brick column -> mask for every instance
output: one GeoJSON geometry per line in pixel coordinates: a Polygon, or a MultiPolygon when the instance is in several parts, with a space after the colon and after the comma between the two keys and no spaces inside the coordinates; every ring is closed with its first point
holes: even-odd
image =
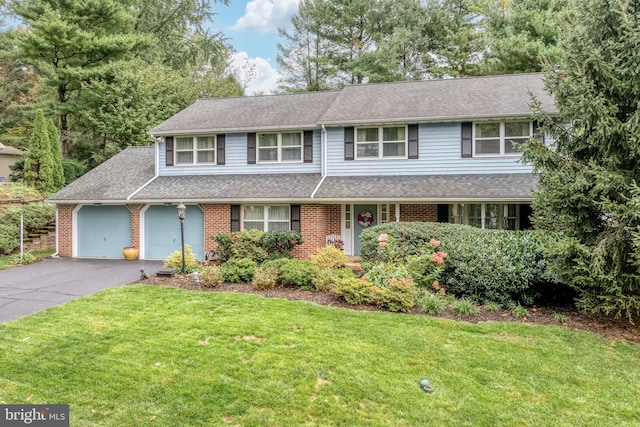
{"type": "Polygon", "coordinates": [[[59,204],[57,207],[58,216],[57,221],[58,245],[58,254],[62,257],[73,257],[73,211],[76,205],[72,204],[59,204]]]}
{"type": "Polygon", "coordinates": [[[130,246],[140,249],[141,242],[140,241],[140,236],[141,232],[140,227],[141,211],[144,206],[143,204],[127,204],[126,206],[129,210],[131,214],[131,241],[130,246]]]}

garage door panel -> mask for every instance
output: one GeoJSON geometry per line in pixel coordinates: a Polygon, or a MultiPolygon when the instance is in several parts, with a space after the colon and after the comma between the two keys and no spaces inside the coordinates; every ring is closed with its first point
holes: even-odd
{"type": "MultiPolygon", "coordinates": [[[[181,249],[181,240],[180,221],[177,216],[177,210],[175,206],[163,206],[155,205],[148,208],[144,213],[145,221],[145,259],[165,259],[172,253],[181,249]]],[[[190,245],[197,259],[204,259],[204,214],[198,206],[187,206],[187,209],[184,222],[185,244],[190,245]]]]}
{"type": "Polygon", "coordinates": [[[77,211],[77,225],[78,241],[77,256],[82,257],[123,258],[122,249],[131,244],[131,213],[125,206],[84,206],[77,211]]]}

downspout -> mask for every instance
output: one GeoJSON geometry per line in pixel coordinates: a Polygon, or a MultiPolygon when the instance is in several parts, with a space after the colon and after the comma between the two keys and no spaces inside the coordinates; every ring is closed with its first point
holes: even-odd
{"type": "Polygon", "coordinates": [[[312,193],[310,198],[313,199],[319,190],[327,176],[328,170],[328,147],[327,149],[328,144],[327,142],[328,138],[327,134],[327,130],[324,124],[320,126],[322,126],[322,136],[323,154],[323,158],[322,177],[320,181],[312,193]]]}

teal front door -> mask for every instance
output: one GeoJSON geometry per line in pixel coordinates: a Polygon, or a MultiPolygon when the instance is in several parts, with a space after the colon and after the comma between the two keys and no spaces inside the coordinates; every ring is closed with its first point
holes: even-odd
{"type": "Polygon", "coordinates": [[[360,236],[363,231],[370,227],[378,224],[378,212],[377,205],[373,204],[354,205],[354,217],[355,221],[354,230],[354,255],[360,255],[360,236]]]}

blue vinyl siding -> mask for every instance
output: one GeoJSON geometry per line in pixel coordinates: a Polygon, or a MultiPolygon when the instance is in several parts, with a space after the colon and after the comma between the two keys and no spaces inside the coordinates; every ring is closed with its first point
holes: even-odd
{"type": "MultiPolygon", "coordinates": [[[[176,206],[153,205],[144,212],[144,242],[145,248],[144,259],[165,259],[173,252],[181,249],[181,237],[180,222],[177,216],[176,206]]],[[[197,259],[204,260],[204,212],[197,206],[187,206],[187,209],[184,222],[185,244],[190,245],[197,259]]]]}
{"type": "Polygon", "coordinates": [[[531,166],[522,164],[519,157],[497,157],[461,158],[461,128],[460,123],[439,123],[435,124],[421,124],[419,128],[419,159],[359,160],[344,161],[344,128],[328,128],[328,175],[337,176],[378,175],[437,175],[442,174],[523,173],[532,172],[531,166]]]}
{"type": "Polygon", "coordinates": [[[225,141],[225,165],[214,165],[166,166],[165,142],[157,144],[156,149],[159,149],[159,175],[164,176],[203,175],[257,174],[292,173],[320,173],[322,160],[321,143],[321,130],[314,130],[313,141],[313,163],[280,163],[258,164],[247,164],[247,133],[226,134],[225,141]]]}
{"type": "Polygon", "coordinates": [[[123,248],[131,245],[131,217],[130,212],[126,206],[96,206],[88,205],[80,208],[77,213],[77,242],[78,246],[77,251],[78,257],[107,258],[123,258],[123,248]]]}

